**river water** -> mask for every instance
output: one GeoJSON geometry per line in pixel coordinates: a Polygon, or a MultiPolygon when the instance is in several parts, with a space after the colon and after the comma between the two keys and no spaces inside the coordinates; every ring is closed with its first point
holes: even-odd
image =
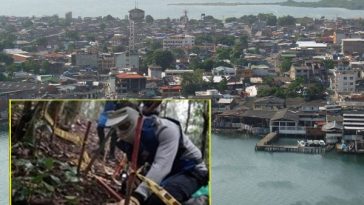
{"type": "MultiPolygon", "coordinates": [[[[0,203],[1,205],[5,205],[9,203],[9,189],[8,191],[9,183],[9,174],[8,176],[9,171],[8,167],[9,163],[8,158],[8,137],[7,133],[2,130],[0,132],[0,203]]],[[[0,125],[1,129],[6,129],[4,128],[5,127],[0,125]]]]}
{"type": "MultiPolygon", "coordinates": [[[[220,19],[227,17],[239,17],[245,15],[263,13],[272,13],[278,16],[289,15],[297,17],[302,17],[306,16],[318,18],[322,16],[329,18],[343,17],[345,18],[354,17],[352,18],[364,17],[364,11],[355,11],[338,8],[306,8],[275,6],[266,6],[262,5],[252,6],[178,6],[167,5],[174,3],[187,3],[206,2],[210,3],[217,2],[240,2],[244,3],[249,2],[280,2],[284,0],[105,0],[101,1],[97,0],[22,0],[1,0],[0,15],[28,16],[57,15],[64,17],[65,13],[69,11],[73,11],[73,17],[83,16],[105,16],[109,14],[115,16],[123,18],[127,15],[129,10],[135,7],[135,2],[137,2],[138,8],[145,10],[147,14],[151,15],[155,18],[177,18],[183,15],[183,11],[187,9],[189,17],[196,18],[200,18],[201,14],[211,15],[220,19]]],[[[314,0],[305,0],[308,1],[316,1],[314,0]]]]}
{"type": "Polygon", "coordinates": [[[240,135],[230,135],[214,134],[212,138],[212,205],[249,205],[251,204],[258,205],[355,205],[364,204],[364,156],[338,154],[334,152],[327,153],[323,155],[319,155],[288,153],[279,153],[257,152],[253,149],[259,138],[240,135]]]}

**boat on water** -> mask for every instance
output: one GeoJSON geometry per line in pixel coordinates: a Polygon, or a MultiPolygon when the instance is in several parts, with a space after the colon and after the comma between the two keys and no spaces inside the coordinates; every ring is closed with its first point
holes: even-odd
{"type": "Polygon", "coordinates": [[[298,140],[297,143],[298,141],[298,146],[303,147],[319,146],[326,146],[326,142],[325,144],[324,140],[306,140],[308,141],[302,140],[298,140]]]}

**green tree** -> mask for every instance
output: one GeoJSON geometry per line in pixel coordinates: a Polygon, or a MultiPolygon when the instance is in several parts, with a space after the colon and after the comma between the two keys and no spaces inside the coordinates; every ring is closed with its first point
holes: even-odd
{"type": "Polygon", "coordinates": [[[0,52],[0,63],[6,63],[4,64],[9,65],[13,63],[13,59],[8,55],[2,52],[0,52]]]}
{"type": "Polygon", "coordinates": [[[323,61],[323,65],[325,69],[334,69],[335,67],[335,62],[331,59],[327,59],[323,61]]]}
{"type": "Polygon", "coordinates": [[[41,38],[37,38],[36,41],[36,45],[39,46],[46,47],[48,45],[48,41],[46,37],[39,37],[41,38]]]}
{"type": "Polygon", "coordinates": [[[29,19],[27,19],[22,22],[22,26],[25,28],[29,28],[29,27],[33,26],[33,22],[29,19]]]}
{"type": "Polygon", "coordinates": [[[261,14],[257,14],[259,15],[257,16],[259,20],[264,21],[266,22],[268,26],[273,26],[277,25],[277,17],[271,13],[267,14],[265,14],[259,13],[261,14]]]}
{"type": "Polygon", "coordinates": [[[184,50],[180,48],[174,48],[176,49],[172,49],[172,51],[173,55],[177,58],[182,58],[186,56],[184,50]]]}
{"type": "Polygon", "coordinates": [[[154,18],[150,15],[146,15],[145,20],[147,24],[153,24],[154,20],[154,18]]]}
{"type": "Polygon", "coordinates": [[[216,59],[219,61],[227,59],[230,59],[231,57],[232,49],[230,48],[218,48],[216,51],[216,59]]]}
{"type": "Polygon", "coordinates": [[[278,25],[283,26],[292,26],[296,24],[296,19],[293,17],[289,15],[287,16],[285,16],[278,18],[278,25]]]}
{"type": "Polygon", "coordinates": [[[253,15],[245,15],[241,17],[240,16],[240,20],[245,23],[251,26],[252,24],[258,20],[257,16],[253,15]]]}
{"type": "Polygon", "coordinates": [[[216,42],[217,44],[221,44],[225,45],[232,46],[235,44],[235,36],[227,35],[223,35],[225,36],[217,36],[216,38],[216,42]]]}
{"type": "Polygon", "coordinates": [[[66,38],[68,38],[69,40],[78,41],[80,39],[80,35],[78,31],[72,30],[68,30],[68,32],[67,30],[65,34],[66,38]]]}
{"type": "Polygon", "coordinates": [[[290,70],[292,63],[292,59],[290,58],[283,58],[283,59],[280,66],[281,67],[281,71],[284,72],[286,72],[290,70]]]}
{"type": "Polygon", "coordinates": [[[116,19],[114,17],[109,14],[110,15],[108,15],[104,17],[103,18],[104,21],[113,21],[116,19]]]}
{"type": "Polygon", "coordinates": [[[237,18],[235,17],[228,17],[230,18],[226,18],[225,21],[227,23],[236,22],[237,20],[237,18]]]}
{"type": "Polygon", "coordinates": [[[305,96],[304,96],[306,100],[310,100],[321,99],[323,95],[324,90],[325,90],[323,86],[321,84],[315,83],[314,84],[310,84],[306,90],[305,96]]]}
{"type": "Polygon", "coordinates": [[[156,64],[162,67],[163,71],[164,70],[171,67],[175,62],[175,58],[171,51],[165,50],[159,50],[161,49],[154,51],[153,55],[153,59],[155,63],[156,64]]]}
{"type": "Polygon", "coordinates": [[[1,33],[0,36],[0,51],[2,51],[4,49],[9,48],[13,48],[14,46],[14,41],[16,40],[16,36],[10,33],[1,33]]]}
{"type": "Polygon", "coordinates": [[[245,35],[241,36],[239,38],[238,44],[241,50],[242,49],[247,49],[248,47],[249,37],[245,35]]]}
{"type": "Polygon", "coordinates": [[[196,91],[200,91],[205,88],[206,84],[203,80],[202,78],[203,76],[203,70],[195,70],[193,74],[183,74],[182,77],[182,84],[181,82],[182,88],[182,92],[184,96],[193,95],[194,95],[196,91]]]}
{"type": "Polygon", "coordinates": [[[41,68],[43,73],[45,74],[49,74],[53,73],[51,69],[51,65],[48,61],[44,61],[43,63],[42,61],[41,68]]]}
{"type": "Polygon", "coordinates": [[[218,83],[217,87],[220,92],[224,92],[227,88],[227,86],[228,82],[225,76],[223,76],[221,81],[218,83]]]}

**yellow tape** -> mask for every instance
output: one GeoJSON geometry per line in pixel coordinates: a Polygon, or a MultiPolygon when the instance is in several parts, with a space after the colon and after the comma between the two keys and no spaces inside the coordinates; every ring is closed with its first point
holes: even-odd
{"type": "Polygon", "coordinates": [[[142,175],[138,173],[137,172],[137,177],[141,179],[152,192],[157,196],[167,205],[181,205],[174,197],[156,183],[150,179],[149,179],[142,175]]]}

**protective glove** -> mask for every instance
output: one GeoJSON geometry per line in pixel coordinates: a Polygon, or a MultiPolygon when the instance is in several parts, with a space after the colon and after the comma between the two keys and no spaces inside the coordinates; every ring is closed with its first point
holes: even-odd
{"type": "MultiPolygon", "coordinates": [[[[141,205],[141,204],[138,199],[132,196],[131,196],[129,205],[141,205]]],[[[115,204],[107,204],[110,205],[125,205],[125,200],[123,200],[115,204]]]]}

